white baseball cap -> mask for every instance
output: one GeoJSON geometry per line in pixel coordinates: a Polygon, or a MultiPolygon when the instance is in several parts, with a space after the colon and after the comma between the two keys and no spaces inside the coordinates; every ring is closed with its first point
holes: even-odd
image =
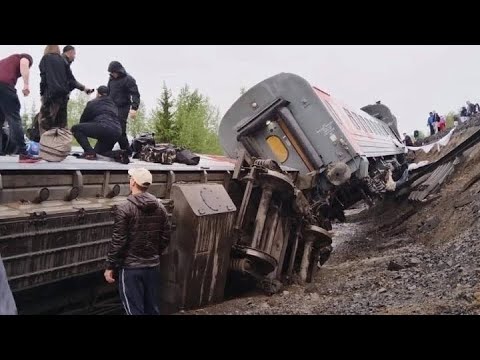
{"type": "Polygon", "coordinates": [[[153,182],[152,175],[147,169],[143,168],[133,168],[128,171],[128,173],[139,186],[144,187],[149,187],[152,183],[153,182]]]}

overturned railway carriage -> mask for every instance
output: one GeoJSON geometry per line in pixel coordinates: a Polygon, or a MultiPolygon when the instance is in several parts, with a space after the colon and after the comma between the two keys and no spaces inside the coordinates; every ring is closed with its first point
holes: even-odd
{"type": "Polygon", "coordinates": [[[401,167],[405,149],[397,135],[387,123],[371,116],[363,111],[353,109],[321,90],[310,85],[305,79],[293,74],[282,73],[262,81],[240,97],[224,116],[220,126],[220,138],[222,146],[230,157],[239,158],[239,163],[251,170],[246,175],[234,176],[244,186],[242,191],[244,195],[235,229],[237,233],[233,249],[250,255],[239,256],[247,263],[238,271],[244,274],[249,273],[259,277],[268,259],[271,266],[268,270],[275,269],[269,276],[279,280],[283,277],[290,278],[293,273],[298,273],[302,281],[309,281],[313,276],[316,263],[323,264],[331,253],[330,221],[335,219],[344,220],[343,210],[362,199],[370,201],[384,189],[384,170],[390,168],[397,169],[401,167]],[[295,182],[290,184],[280,176],[280,171],[271,166],[266,174],[261,171],[255,178],[255,168],[266,163],[265,159],[272,159],[279,165],[297,169],[299,173],[295,182]],[[271,246],[271,236],[284,251],[276,252],[271,246]],[[245,223],[242,214],[252,212],[249,218],[256,220],[245,223]],[[280,216],[285,213],[290,214],[284,218],[280,216]]]}
{"type": "MultiPolygon", "coordinates": [[[[378,171],[388,166],[398,167],[403,161],[405,148],[396,134],[386,123],[360,110],[353,109],[321,90],[312,86],[304,79],[296,75],[283,73],[265,80],[255,86],[246,93],[232,106],[223,119],[220,128],[220,138],[222,146],[230,157],[236,157],[238,153],[245,152],[251,157],[263,159],[274,159],[281,165],[297,169],[301,174],[299,185],[302,190],[310,188],[316,190],[321,198],[329,194],[329,198],[341,197],[343,190],[361,194],[358,188],[359,182],[367,190],[376,191],[372,186],[378,171]]],[[[342,202],[347,208],[355,199],[349,200],[343,195],[342,202]]]]}
{"type": "Polygon", "coordinates": [[[79,304],[94,306],[97,300],[116,292],[115,286],[104,283],[102,271],[113,224],[112,208],[128,196],[128,169],[132,166],[144,166],[153,173],[153,182],[150,191],[164,202],[171,217],[172,229],[171,243],[161,260],[161,311],[166,314],[207,305],[224,299],[226,289],[256,286],[271,294],[278,291],[283,283],[294,280],[311,281],[317,267],[327,260],[332,250],[331,219],[342,219],[343,210],[362,198],[371,199],[382,189],[381,168],[400,166],[403,146],[387,124],[361,111],[351,109],[296,75],[280,74],[259,83],[239,98],[223,118],[220,127],[220,137],[223,148],[231,159],[202,157],[199,166],[164,165],[135,162],[127,166],[115,163],[68,158],[60,164],[38,163],[20,167],[14,157],[0,157],[0,251],[21,313],[57,312],[79,304]]]}

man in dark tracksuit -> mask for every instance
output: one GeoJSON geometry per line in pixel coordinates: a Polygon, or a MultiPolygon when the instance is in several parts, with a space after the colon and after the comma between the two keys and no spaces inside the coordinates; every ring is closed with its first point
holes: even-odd
{"type": "MultiPolygon", "coordinates": [[[[33,63],[32,57],[27,54],[14,54],[6,58],[0,60],[0,144],[2,144],[4,139],[15,143],[16,151],[19,155],[19,161],[27,163],[40,161],[28,155],[22,125],[20,113],[21,105],[15,88],[18,78],[22,77],[24,84],[23,92],[24,96],[30,95],[29,81],[30,69],[33,63]],[[5,121],[8,123],[10,135],[7,137],[3,132],[3,126],[5,121]]],[[[5,145],[4,143],[0,148],[0,154],[5,145]]],[[[11,152],[16,152],[14,147],[11,152]]],[[[9,149],[5,149],[7,153],[9,149]]]]}
{"type": "Polygon", "coordinates": [[[126,71],[122,64],[117,61],[112,61],[109,65],[108,70],[110,74],[108,85],[111,97],[118,107],[119,115],[122,127],[122,135],[119,141],[120,149],[128,151],[130,155],[131,152],[126,132],[127,125],[127,121],[129,114],[133,120],[140,105],[140,94],[135,79],[130,75],[126,71]]]}
{"type": "Polygon", "coordinates": [[[49,53],[44,55],[39,65],[41,81],[40,84],[40,94],[42,98],[42,106],[40,112],[40,136],[45,131],[55,127],[63,128],[67,128],[67,107],[71,88],[69,80],[68,68],[65,63],[65,61],[60,54],[54,53],[49,53]]]}
{"type": "Polygon", "coordinates": [[[109,96],[109,92],[107,86],[100,86],[97,90],[97,98],[88,102],[80,119],[79,124],[73,126],[71,130],[76,140],[82,147],[84,151],[84,158],[91,160],[97,160],[96,154],[107,156],[111,155],[111,151],[121,135],[121,126],[118,117],[118,111],[116,105],[109,96]],[[90,144],[88,138],[93,138],[98,140],[94,150],[90,144]]]}
{"type": "Polygon", "coordinates": [[[140,168],[129,169],[131,194],[125,203],[117,206],[114,213],[114,221],[112,238],[107,255],[107,268],[104,275],[107,282],[112,283],[118,280],[120,296],[127,315],[159,315],[159,273],[160,257],[169,244],[170,240],[170,230],[167,212],[161,202],[154,196],[147,192],[148,188],[152,183],[152,175],[148,170],[140,168]],[[114,276],[114,270],[118,271],[118,276],[114,276]]]}

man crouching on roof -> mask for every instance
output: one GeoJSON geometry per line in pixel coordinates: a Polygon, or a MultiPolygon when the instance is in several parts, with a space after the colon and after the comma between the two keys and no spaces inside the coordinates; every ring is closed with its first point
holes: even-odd
{"type": "Polygon", "coordinates": [[[109,89],[105,86],[100,86],[97,90],[97,97],[89,102],[83,112],[79,124],[73,126],[71,130],[75,138],[85,152],[82,157],[88,160],[97,160],[97,154],[103,155],[108,157],[112,157],[112,150],[115,144],[119,139],[122,133],[122,130],[118,116],[118,111],[117,107],[113,101],[109,96],[109,89]],[[90,145],[88,138],[93,138],[98,140],[94,148],[90,145]]]}
{"type": "Polygon", "coordinates": [[[169,244],[170,240],[170,230],[168,215],[162,203],[153,195],[146,191],[153,182],[152,175],[148,170],[141,168],[135,168],[128,171],[130,181],[129,185],[131,193],[128,197],[126,202],[117,206],[114,212],[114,221],[112,238],[107,255],[107,268],[103,274],[108,283],[118,282],[120,296],[127,315],[159,315],[159,286],[160,278],[159,273],[160,257],[169,244]]]}

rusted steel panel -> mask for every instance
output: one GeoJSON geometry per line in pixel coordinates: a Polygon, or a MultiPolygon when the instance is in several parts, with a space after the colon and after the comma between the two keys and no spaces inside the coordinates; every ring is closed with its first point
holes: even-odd
{"type": "Polygon", "coordinates": [[[183,308],[193,308],[223,300],[223,294],[229,265],[232,242],[231,234],[235,217],[236,208],[223,186],[219,184],[175,184],[172,188],[172,199],[174,203],[173,220],[176,225],[176,229],[166,259],[162,259],[162,276],[161,307],[163,313],[171,313],[183,308]]]}
{"type": "MultiPolygon", "coordinates": [[[[101,270],[105,264],[105,258],[113,226],[112,207],[126,198],[116,199],[84,199],[72,202],[52,201],[41,204],[25,204],[17,203],[0,206],[0,215],[14,212],[16,216],[8,215],[0,218],[0,250],[13,292],[101,270]]],[[[168,212],[172,211],[172,201],[168,200],[163,202],[168,212]]]]}

